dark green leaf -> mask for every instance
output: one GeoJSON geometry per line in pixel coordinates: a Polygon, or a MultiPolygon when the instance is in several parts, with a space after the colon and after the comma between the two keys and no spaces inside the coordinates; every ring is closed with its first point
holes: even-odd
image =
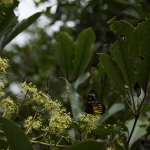
{"type": "Polygon", "coordinates": [[[146,93],[147,89],[149,85],[150,73],[150,68],[149,70],[150,66],[150,59],[149,61],[145,59],[146,60],[140,60],[142,61],[138,60],[140,61],[135,61],[135,64],[137,68],[137,71],[135,75],[138,83],[139,83],[144,92],[146,93]]]}
{"type": "Polygon", "coordinates": [[[11,7],[7,7],[3,4],[0,4],[0,37],[5,34],[11,30],[12,30],[12,26],[13,28],[17,23],[17,18],[14,13],[14,9],[18,6],[19,2],[16,0],[14,0],[14,2],[12,6],[11,7]]]}
{"type": "Polygon", "coordinates": [[[89,28],[81,32],[77,39],[77,40],[74,45],[74,58],[73,63],[74,65],[73,72],[76,79],[83,73],[90,61],[94,51],[93,48],[93,43],[95,39],[95,35],[91,28],[89,28]]]}
{"type": "Polygon", "coordinates": [[[9,143],[3,140],[0,140],[0,149],[7,149],[9,147],[9,143]]]}
{"type": "Polygon", "coordinates": [[[126,127],[124,122],[117,121],[117,126],[118,126],[122,127],[120,128],[124,130],[122,131],[128,132],[128,128],[126,127]]]}
{"type": "Polygon", "coordinates": [[[150,19],[149,19],[145,22],[139,23],[137,27],[134,31],[131,37],[131,39],[129,45],[129,52],[132,58],[132,59],[136,60],[135,63],[135,64],[137,68],[136,77],[137,81],[140,85],[144,91],[145,92],[146,92],[148,87],[150,75],[149,69],[150,67],[150,54],[149,56],[150,50],[150,44],[149,42],[150,38],[149,36],[150,32],[150,28],[149,23],[150,25],[150,19]]]}
{"type": "Polygon", "coordinates": [[[21,22],[12,27],[10,31],[5,34],[1,37],[0,38],[0,50],[2,50],[6,44],[7,44],[13,39],[20,33],[28,27],[33,23],[35,22],[35,20],[41,16],[42,12],[39,12],[35,14],[26,19],[25,19],[21,22]]]}
{"type": "Polygon", "coordinates": [[[100,54],[100,62],[102,66],[107,73],[115,83],[118,88],[124,97],[125,95],[125,84],[122,74],[119,69],[115,62],[111,59],[112,58],[105,54],[100,54]]]}
{"type": "Polygon", "coordinates": [[[94,90],[99,92],[101,88],[102,84],[101,86],[101,79],[100,74],[98,69],[94,67],[92,67],[91,70],[91,82],[92,80],[91,86],[93,90],[94,88],[94,90]]]}
{"type": "Polygon", "coordinates": [[[2,126],[2,130],[3,129],[7,139],[12,150],[33,150],[31,143],[30,143],[28,138],[25,134],[15,123],[8,119],[1,117],[0,116],[0,121],[2,126]]]}
{"type": "Polygon", "coordinates": [[[105,144],[101,142],[97,142],[92,140],[87,140],[89,141],[85,141],[78,144],[76,144],[70,147],[68,150],[101,150],[99,149],[104,150],[105,148],[105,144]]]}
{"type": "Polygon", "coordinates": [[[116,128],[116,129],[111,126],[110,127],[106,127],[102,125],[100,126],[96,129],[91,132],[92,134],[93,135],[98,138],[103,137],[105,137],[112,134],[120,132],[118,131],[120,130],[116,128]]]}
{"type": "Polygon", "coordinates": [[[61,32],[58,32],[57,38],[56,38],[58,49],[58,55],[59,53],[58,59],[60,63],[60,65],[62,68],[64,75],[64,77],[68,79],[69,75],[69,74],[71,71],[73,67],[72,61],[73,59],[73,43],[67,35],[61,32]]]}
{"type": "Polygon", "coordinates": [[[124,147],[117,143],[115,143],[115,146],[116,150],[126,150],[125,147],[124,147]]]}
{"type": "Polygon", "coordinates": [[[129,57],[128,46],[130,39],[132,33],[134,29],[130,24],[124,21],[115,21],[113,18],[110,28],[116,35],[117,33],[118,39],[113,45],[112,43],[110,47],[113,58],[116,62],[118,66],[119,66],[122,73],[125,81],[129,88],[132,89],[135,83],[135,79],[134,74],[135,67],[132,60],[129,57]]]}
{"type": "Polygon", "coordinates": [[[74,129],[76,129],[74,130],[79,132],[80,130],[78,124],[76,122],[72,122],[70,126],[71,127],[74,129]]]}

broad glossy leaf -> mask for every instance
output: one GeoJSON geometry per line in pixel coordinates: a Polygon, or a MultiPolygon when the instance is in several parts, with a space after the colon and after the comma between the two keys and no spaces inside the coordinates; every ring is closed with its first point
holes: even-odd
{"type": "Polygon", "coordinates": [[[103,142],[99,142],[92,140],[89,140],[82,142],[71,146],[68,150],[101,150],[99,149],[103,150],[106,149],[105,144],[103,142]]]}
{"type": "Polygon", "coordinates": [[[125,82],[121,72],[117,65],[111,58],[111,57],[105,54],[100,54],[100,62],[102,66],[106,72],[111,78],[114,82],[124,97],[125,95],[125,89],[124,85],[125,87],[125,82]]]}
{"type": "Polygon", "coordinates": [[[33,23],[35,22],[35,20],[41,16],[42,12],[38,12],[26,19],[25,19],[19,23],[15,25],[11,28],[9,32],[8,32],[2,36],[0,38],[0,50],[2,50],[6,44],[7,44],[13,39],[20,33],[28,27],[33,23]]]}
{"type": "Polygon", "coordinates": [[[61,79],[65,80],[68,94],[68,96],[70,103],[72,111],[74,121],[77,121],[78,117],[79,119],[80,114],[84,113],[83,112],[83,109],[84,107],[80,96],[75,90],[71,84],[64,78],[61,79]]]}
{"type": "Polygon", "coordinates": [[[8,119],[1,117],[0,116],[0,121],[3,131],[4,129],[4,134],[5,134],[10,146],[12,150],[33,150],[31,143],[30,143],[28,138],[25,134],[15,123],[8,119]]]}
{"type": "Polygon", "coordinates": [[[118,66],[119,66],[122,73],[125,81],[129,88],[132,89],[135,83],[135,78],[134,73],[135,67],[133,62],[129,57],[128,47],[130,39],[130,37],[134,29],[130,24],[124,21],[115,21],[115,19],[112,19],[111,22],[110,29],[118,36],[118,40],[113,44],[111,44],[110,49],[111,52],[114,60],[115,60],[118,66]]]}
{"type": "Polygon", "coordinates": [[[57,38],[56,39],[58,50],[58,59],[60,63],[60,65],[62,68],[65,78],[67,78],[68,80],[69,74],[71,71],[73,67],[72,61],[73,59],[73,43],[67,35],[61,32],[58,32],[57,38]]]}
{"type": "Polygon", "coordinates": [[[93,43],[95,39],[95,35],[91,28],[89,28],[85,30],[80,33],[74,45],[74,55],[73,66],[74,64],[73,71],[74,75],[76,79],[83,73],[90,61],[94,51],[93,48],[93,43]]]}

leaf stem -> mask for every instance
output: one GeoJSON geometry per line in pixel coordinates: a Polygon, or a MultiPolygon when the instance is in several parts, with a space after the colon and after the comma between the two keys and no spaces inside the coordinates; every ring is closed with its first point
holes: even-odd
{"type": "Polygon", "coordinates": [[[139,117],[139,115],[135,115],[135,119],[134,122],[130,135],[126,144],[126,149],[128,149],[129,143],[133,134],[135,127],[139,117]]]}
{"type": "Polygon", "coordinates": [[[129,143],[133,134],[135,127],[137,123],[139,117],[141,113],[143,108],[144,108],[145,105],[144,102],[146,98],[146,97],[145,95],[138,109],[138,111],[135,115],[135,119],[134,122],[130,135],[126,144],[126,149],[128,149],[129,143]]]}

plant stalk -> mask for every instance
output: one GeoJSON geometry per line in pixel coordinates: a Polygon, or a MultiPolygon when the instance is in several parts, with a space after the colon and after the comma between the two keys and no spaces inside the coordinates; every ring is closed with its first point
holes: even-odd
{"type": "Polygon", "coordinates": [[[134,122],[130,135],[126,144],[126,148],[125,146],[126,150],[130,149],[129,148],[128,145],[129,147],[129,143],[133,134],[135,127],[137,123],[138,119],[140,115],[138,114],[139,115],[135,115],[135,119],[134,122]]]}

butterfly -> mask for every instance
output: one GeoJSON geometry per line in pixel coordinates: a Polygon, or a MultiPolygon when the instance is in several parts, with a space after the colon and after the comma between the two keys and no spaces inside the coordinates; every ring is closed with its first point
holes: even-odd
{"type": "Polygon", "coordinates": [[[86,107],[85,105],[86,109],[85,112],[89,114],[97,115],[101,115],[105,113],[106,108],[104,104],[100,103],[98,100],[98,95],[96,91],[92,90],[91,90],[88,95],[87,98],[86,103],[86,107]]]}

